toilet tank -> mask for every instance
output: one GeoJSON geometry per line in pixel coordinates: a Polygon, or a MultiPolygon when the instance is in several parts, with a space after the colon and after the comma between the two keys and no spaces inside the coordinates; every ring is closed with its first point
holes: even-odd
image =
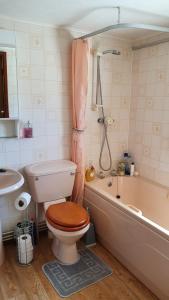
{"type": "Polygon", "coordinates": [[[24,169],[32,197],[35,202],[45,202],[63,198],[70,196],[72,192],[77,165],[69,160],[51,160],[53,161],[48,161],[36,163],[25,167],[24,169]]]}

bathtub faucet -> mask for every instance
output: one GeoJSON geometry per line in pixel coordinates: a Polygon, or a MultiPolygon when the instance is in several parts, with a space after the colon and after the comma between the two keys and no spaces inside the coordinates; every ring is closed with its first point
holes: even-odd
{"type": "Polygon", "coordinates": [[[101,179],[104,179],[105,177],[105,175],[103,171],[101,171],[98,173],[98,177],[101,179]]]}

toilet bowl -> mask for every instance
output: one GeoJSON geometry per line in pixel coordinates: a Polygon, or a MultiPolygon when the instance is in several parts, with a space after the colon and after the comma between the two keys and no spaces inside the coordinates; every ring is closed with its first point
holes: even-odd
{"type": "Polygon", "coordinates": [[[64,199],[60,204],[56,201],[48,202],[44,204],[45,214],[47,226],[53,236],[52,249],[53,252],[56,257],[61,263],[70,265],[76,263],[80,259],[80,255],[78,253],[76,243],[87,231],[89,228],[89,217],[85,209],[72,202],[67,202],[64,199]],[[66,209],[68,214],[69,212],[68,220],[65,213],[66,209]],[[63,208],[64,214],[61,216],[61,211],[63,208]],[[49,212],[51,209],[51,214],[49,217],[49,212]],[[82,215],[82,216],[78,214],[78,210],[82,215]],[[75,220],[75,215],[79,218],[75,220]]]}
{"type": "Polygon", "coordinates": [[[79,261],[80,257],[79,253],[78,252],[76,242],[86,233],[89,228],[89,224],[84,228],[78,231],[74,232],[68,232],[59,230],[54,228],[47,222],[48,229],[51,231],[54,237],[52,243],[52,251],[56,258],[63,264],[71,265],[79,261]]]}
{"type": "Polygon", "coordinates": [[[79,259],[79,255],[77,249],[76,242],[86,233],[89,228],[89,217],[87,211],[82,207],[70,201],[66,201],[66,197],[71,196],[76,172],[76,164],[68,160],[55,160],[53,161],[47,161],[34,164],[24,168],[30,190],[33,200],[37,203],[43,203],[45,212],[46,223],[53,236],[52,250],[57,259],[64,264],[75,264],[79,259]]]}

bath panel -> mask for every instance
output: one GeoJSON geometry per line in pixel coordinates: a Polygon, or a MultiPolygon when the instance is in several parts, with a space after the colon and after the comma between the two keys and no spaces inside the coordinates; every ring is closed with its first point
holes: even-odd
{"type": "MultiPolygon", "coordinates": [[[[158,186],[152,187],[153,183],[140,178],[139,179],[133,178],[113,178],[116,182],[116,186],[120,186],[122,198],[118,199],[114,195],[118,192],[113,187],[113,193],[107,191],[107,183],[112,177],[103,180],[99,179],[92,183],[85,185],[84,205],[89,207],[95,226],[98,239],[110,252],[114,255],[149,288],[161,299],[165,300],[169,299],[169,287],[168,283],[169,269],[169,232],[167,228],[165,228],[144,216],[144,208],[142,205],[143,215],[127,206],[130,204],[129,194],[131,198],[132,205],[134,205],[140,210],[139,204],[140,200],[136,199],[135,203],[133,204],[134,195],[139,195],[141,189],[147,187],[148,192],[152,191],[150,202],[152,202],[152,211],[153,209],[153,191],[157,192],[158,187],[159,189],[158,197],[161,193],[162,200],[168,191],[165,187],[158,186]],[[128,189],[128,194],[125,198],[125,193],[128,189]],[[126,184],[130,185],[126,189],[126,184]]],[[[158,215],[153,217],[158,219],[158,215]]],[[[161,199],[161,205],[164,203],[161,199]]]]}

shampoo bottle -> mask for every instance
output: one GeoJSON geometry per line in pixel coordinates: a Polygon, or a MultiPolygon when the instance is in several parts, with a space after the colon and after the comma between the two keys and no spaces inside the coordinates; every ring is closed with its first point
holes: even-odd
{"type": "Polygon", "coordinates": [[[130,166],[130,176],[133,176],[135,171],[135,165],[133,161],[130,166]]]}
{"type": "Polygon", "coordinates": [[[125,175],[130,175],[130,159],[131,159],[130,155],[126,152],[123,154],[123,157],[125,165],[125,175]]]}

